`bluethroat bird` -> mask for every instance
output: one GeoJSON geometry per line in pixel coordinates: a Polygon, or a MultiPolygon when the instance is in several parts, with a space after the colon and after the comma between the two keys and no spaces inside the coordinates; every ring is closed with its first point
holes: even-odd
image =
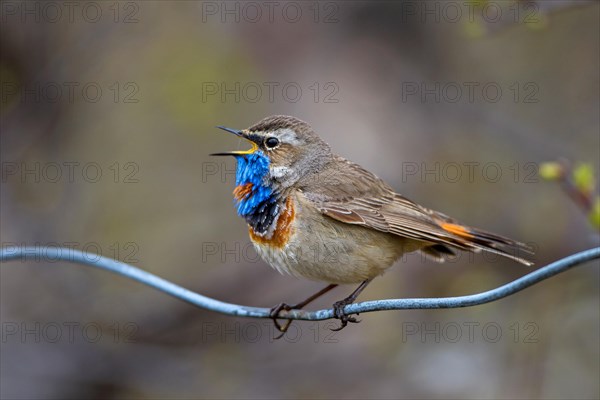
{"type": "Polygon", "coordinates": [[[292,320],[281,326],[276,319],[281,310],[299,309],[340,284],[360,284],[348,297],[333,304],[334,314],[341,322],[340,329],[357,319],[344,314],[344,307],[352,303],[372,280],[380,275],[405,253],[418,251],[439,262],[454,254],[455,249],[476,252],[482,250],[504,256],[527,265],[533,264],[518,255],[521,250],[530,252],[526,245],[498,235],[464,225],[441,213],[424,207],[395,192],[389,185],[362,167],[335,154],[307,123],[291,116],[270,116],[246,129],[238,130],[219,126],[219,128],[248,140],[252,147],[248,150],[212,154],[233,156],[237,159],[236,186],[233,192],[238,214],[247,221],[250,238],[261,257],[279,272],[330,283],[327,287],[294,306],[282,303],[272,308],[271,315],[276,327],[284,334],[292,320]]]}

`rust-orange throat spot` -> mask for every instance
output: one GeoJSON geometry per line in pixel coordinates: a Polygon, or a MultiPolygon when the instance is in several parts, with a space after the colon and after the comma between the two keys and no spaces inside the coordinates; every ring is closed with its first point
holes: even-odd
{"type": "Polygon", "coordinates": [[[247,183],[240,185],[236,186],[233,192],[234,197],[238,202],[243,200],[251,195],[253,188],[253,184],[251,183],[247,183]]]}

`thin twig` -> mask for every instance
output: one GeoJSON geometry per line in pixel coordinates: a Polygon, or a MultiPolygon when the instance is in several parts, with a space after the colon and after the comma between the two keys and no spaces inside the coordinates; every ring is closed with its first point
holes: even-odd
{"type": "MultiPolygon", "coordinates": [[[[78,251],[71,248],[43,247],[3,247],[0,251],[0,261],[23,260],[29,259],[73,262],[107,270],[116,273],[154,288],[199,307],[228,315],[257,318],[270,318],[270,308],[252,307],[222,302],[191,291],[150,273],[125,263],[90,253],[78,251]]],[[[473,306],[490,302],[506,297],[544,280],[588,261],[600,258],[600,246],[568,256],[504,285],[488,291],[476,294],[457,297],[432,298],[393,299],[370,301],[352,304],[345,307],[345,313],[349,315],[368,312],[390,310],[456,308],[473,306]]],[[[277,318],[299,320],[324,320],[333,318],[333,309],[325,309],[316,311],[293,310],[281,312],[277,318]]]]}

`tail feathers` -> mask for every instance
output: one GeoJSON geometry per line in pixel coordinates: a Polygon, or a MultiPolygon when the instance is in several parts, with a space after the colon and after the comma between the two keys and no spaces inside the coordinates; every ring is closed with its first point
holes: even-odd
{"type": "Polygon", "coordinates": [[[477,229],[464,226],[453,223],[443,223],[439,225],[446,231],[457,236],[461,239],[458,247],[465,246],[473,250],[481,250],[503,256],[528,266],[534,265],[532,261],[520,256],[524,253],[533,254],[532,249],[527,245],[499,235],[477,229]]]}
{"type": "Polygon", "coordinates": [[[438,244],[429,246],[420,249],[421,253],[434,261],[442,263],[446,261],[447,258],[456,256],[456,253],[450,248],[445,245],[441,244],[438,244]]]}

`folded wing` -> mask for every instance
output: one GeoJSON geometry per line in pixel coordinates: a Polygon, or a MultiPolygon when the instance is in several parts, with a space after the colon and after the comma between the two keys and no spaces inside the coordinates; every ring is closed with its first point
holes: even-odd
{"type": "Polygon", "coordinates": [[[526,265],[532,265],[532,263],[519,255],[531,252],[530,248],[524,244],[505,237],[464,225],[441,213],[425,208],[398,194],[377,177],[356,164],[340,158],[345,168],[335,168],[335,174],[331,170],[320,183],[319,188],[311,188],[310,192],[315,194],[311,200],[324,215],[344,223],[359,225],[385,232],[429,243],[421,251],[425,254],[439,261],[455,253],[452,249],[475,251],[482,250],[504,256],[526,265]]]}

